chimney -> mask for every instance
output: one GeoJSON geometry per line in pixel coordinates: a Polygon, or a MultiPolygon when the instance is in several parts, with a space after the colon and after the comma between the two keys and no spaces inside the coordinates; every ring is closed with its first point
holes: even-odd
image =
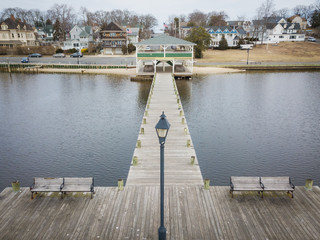
{"type": "Polygon", "coordinates": [[[13,14],[12,13],[10,17],[12,21],[15,21],[15,18],[13,14]]]}

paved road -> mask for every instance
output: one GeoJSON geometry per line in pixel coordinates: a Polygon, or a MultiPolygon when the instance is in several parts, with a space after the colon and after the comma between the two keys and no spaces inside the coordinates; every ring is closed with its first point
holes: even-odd
{"type": "MultiPolygon", "coordinates": [[[[85,56],[81,58],[79,58],[80,65],[81,64],[100,64],[117,65],[121,64],[122,65],[135,65],[135,57],[105,57],[89,56],[85,56]]],[[[56,63],[69,64],[77,64],[78,62],[78,58],[71,58],[68,56],[64,58],[54,58],[50,56],[44,56],[46,57],[36,58],[28,58],[30,59],[30,63],[47,63],[52,64],[56,63]]],[[[0,58],[0,62],[1,62],[20,63],[21,57],[11,57],[3,56],[1,57],[0,58]]]]}

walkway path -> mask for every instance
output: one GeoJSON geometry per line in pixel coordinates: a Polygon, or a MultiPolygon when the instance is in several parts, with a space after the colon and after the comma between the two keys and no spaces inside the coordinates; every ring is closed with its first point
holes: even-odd
{"type": "Polygon", "coordinates": [[[173,79],[170,73],[157,73],[156,77],[150,90],[148,102],[146,108],[145,115],[142,121],[141,128],[143,128],[144,134],[139,134],[137,145],[134,152],[133,159],[137,159],[137,166],[133,160],[132,162],[127,179],[126,186],[135,185],[159,185],[160,159],[160,147],[158,138],[156,134],[155,127],[163,110],[171,126],[167,138],[165,146],[165,185],[186,184],[191,184],[202,185],[203,181],[196,155],[181,104],[175,81],[173,79]],[[194,156],[194,164],[191,164],[191,157],[194,156]],[[189,147],[186,145],[188,140],[191,142],[189,147]],[[141,148],[138,146],[140,140],[141,148]]]}

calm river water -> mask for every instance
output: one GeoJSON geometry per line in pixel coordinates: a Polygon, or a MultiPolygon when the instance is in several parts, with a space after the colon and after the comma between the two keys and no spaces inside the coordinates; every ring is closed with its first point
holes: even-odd
{"type": "MultiPolygon", "coordinates": [[[[0,190],[10,185],[13,180],[19,179],[23,186],[31,185],[33,176],[94,176],[96,186],[115,186],[118,178],[126,178],[131,160],[151,83],[141,83],[131,82],[126,78],[118,78],[100,75],[44,74],[12,74],[0,73],[0,190]]],[[[248,73],[217,75],[195,78],[191,81],[177,81],[183,105],[204,178],[212,179],[214,185],[228,185],[230,175],[256,175],[267,176],[290,175],[296,185],[303,185],[306,178],[312,178],[319,186],[320,174],[320,72],[292,72],[288,73],[248,73]]]]}

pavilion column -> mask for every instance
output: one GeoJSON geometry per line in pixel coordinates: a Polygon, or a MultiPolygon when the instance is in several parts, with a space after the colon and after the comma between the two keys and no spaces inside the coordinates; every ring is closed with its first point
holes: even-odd
{"type": "Polygon", "coordinates": [[[174,75],[175,71],[174,73],[175,64],[175,60],[172,61],[173,67],[172,72],[174,75]]]}

